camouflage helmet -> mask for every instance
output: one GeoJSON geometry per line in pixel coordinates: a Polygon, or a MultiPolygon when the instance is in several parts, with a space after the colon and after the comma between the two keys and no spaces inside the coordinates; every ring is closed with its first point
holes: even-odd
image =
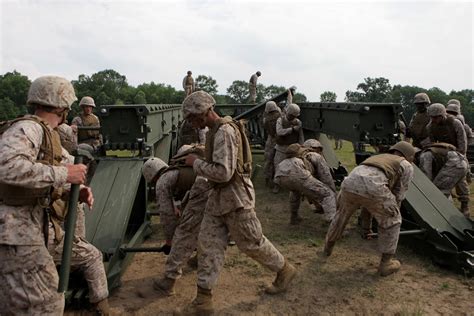
{"type": "Polygon", "coordinates": [[[209,110],[213,108],[216,102],[212,96],[206,92],[202,91],[196,91],[191,94],[184,100],[183,105],[183,114],[185,119],[190,115],[195,114],[193,115],[205,114],[209,110]]]}
{"type": "Polygon", "coordinates": [[[300,109],[298,105],[293,103],[288,106],[286,111],[287,115],[292,115],[296,117],[298,117],[300,114],[300,109]]]}
{"type": "Polygon", "coordinates": [[[81,100],[79,104],[81,106],[87,106],[96,107],[95,103],[93,98],[89,96],[84,96],[81,100]]]}
{"type": "Polygon", "coordinates": [[[319,148],[323,149],[323,147],[321,143],[318,140],[314,139],[307,139],[303,144],[304,147],[313,148],[319,148]]]}
{"type": "Polygon", "coordinates": [[[435,104],[431,104],[427,109],[428,114],[430,117],[437,116],[446,116],[446,109],[444,105],[440,103],[433,103],[435,104]]]}
{"type": "Polygon", "coordinates": [[[70,109],[73,102],[77,100],[73,86],[67,79],[56,76],[43,76],[34,80],[29,88],[27,102],[28,105],[39,105],[57,108],[65,108],[70,109]]]}
{"type": "Polygon", "coordinates": [[[192,73],[189,69],[189,71],[187,71],[187,75],[192,75],[192,73]]]}
{"type": "Polygon", "coordinates": [[[261,72],[259,71],[257,71],[256,74],[257,76],[261,76],[261,72]]]}
{"type": "Polygon", "coordinates": [[[421,104],[425,103],[430,104],[431,102],[428,95],[425,93],[419,93],[414,96],[414,100],[413,103],[416,104],[421,104]]]}
{"type": "Polygon", "coordinates": [[[456,114],[454,115],[459,115],[460,113],[460,109],[459,105],[455,104],[456,103],[451,103],[446,106],[446,112],[452,112],[456,114]]]}
{"type": "Polygon", "coordinates": [[[142,168],[142,173],[147,183],[150,183],[161,170],[168,167],[168,166],[165,162],[158,158],[154,157],[149,159],[148,159],[144,164],[142,168]]]}
{"type": "Polygon", "coordinates": [[[389,148],[389,152],[391,153],[395,150],[399,152],[405,157],[407,161],[412,162],[414,161],[416,150],[411,144],[405,141],[400,141],[395,144],[389,148]]]}
{"type": "Polygon", "coordinates": [[[448,105],[453,104],[455,104],[459,106],[460,109],[461,105],[461,104],[459,100],[457,99],[450,99],[447,103],[448,105]]]}
{"type": "Polygon", "coordinates": [[[280,109],[274,101],[268,101],[266,104],[265,109],[265,113],[268,113],[276,111],[282,112],[281,111],[280,109]]]}

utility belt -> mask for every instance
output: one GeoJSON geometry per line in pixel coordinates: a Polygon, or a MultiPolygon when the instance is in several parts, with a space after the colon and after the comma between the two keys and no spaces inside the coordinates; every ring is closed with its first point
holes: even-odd
{"type": "MultiPolygon", "coordinates": [[[[50,187],[43,189],[31,189],[12,185],[4,184],[0,184],[0,202],[6,205],[15,206],[21,206],[25,205],[30,206],[38,205],[42,207],[47,207],[51,204],[53,194],[50,187]]],[[[53,195],[57,195],[56,191],[53,195]]]]}
{"type": "Polygon", "coordinates": [[[215,182],[209,181],[210,184],[212,189],[221,189],[238,180],[240,180],[244,186],[244,187],[249,198],[252,200],[252,196],[250,191],[249,189],[249,185],[245,182],[244,177],[247,178],[251,178],[251,174],[249,173],[240,173],[236,171],[228,182],[222,183],[215,182]]]}

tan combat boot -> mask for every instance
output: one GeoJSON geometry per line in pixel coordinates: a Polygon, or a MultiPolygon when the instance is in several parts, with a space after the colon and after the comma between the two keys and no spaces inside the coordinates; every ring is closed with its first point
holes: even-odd
{"type": "Polygon", "coordinates": [[[193,315],[206,316],[214,314],[214,309],[212,299],[212,290],[204,289],[197,286],[197,295],[195,299],[183,309],[177,309],[172,315],[193,315]]]}
{"type": "Polygon", "coordinates": [[[108,299],[106,298],[96,303],[94,303],[92,304],[95,316],[96,315],[101,315],[106,316],[110,315],[110,310],[109,308],[108,299]]]}
{"type": "Polygon", "coordinates": [[[387,276],[396,272],[400,269],[401,265],[400,261],[393,259],[393,255],[391,254],[382,254],[382,256],[378,271],[381,276],[387,276]]]}
{"type": "Polygon", "coordinates": [[[283,267],[277,274],[276,278],[270,286],[265,289],[266,294],[277,294],[286,291],[290,283],[296,275],[296,268],[285,260],[285,262],[283,267]]]}
{"type": "Polygon", "coordinates": [[[165,277],[163,278],[157,279],[153,281],[153,288],[157,291],[162,293],[168,296],[171,296],[175,294],[174,288],[176,281],[177,280],[165,277]]]}
{"type": "Polygon", "coordinates": [[[470,217],[469,202],[467,201],[463,201],[461,202],[461,206],[460,210],[463,215],[469,219],[470,217]]]}

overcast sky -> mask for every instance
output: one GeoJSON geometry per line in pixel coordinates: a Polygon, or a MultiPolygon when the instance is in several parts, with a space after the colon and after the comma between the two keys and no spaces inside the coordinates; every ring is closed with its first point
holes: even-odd
{"type": "Polygon", "coordinates": [[[384,77],[389,79],[391,84],[415,85],[427,88],[438,87],[445,91],[474,88],[473,50],[473,25],[474,7],[472,1],[402,2],[372,1],[149,1],[17,1],[0,0],[0,70],[2,74],[15,69],[33,79],[38,76],[48,74],[62,75],[73,81],[80,74],[90,75],[103,69],[114,69],[127,77],[129,83],[135,86],[144,82],[166,83],[180,89],[182,79],[188,70],[192,70],[194,77],[200,74],[209,75],[216,79],[221,93],[235,80],[247,80],[257,69],[263,73],[258,82],[267,85],[295,86],[312,101],[318,101],[321,93],[327,90],[337,92],[338,101],[343,101],[346,90],[355,90],[358,83],[367,77],[384,77]]]}

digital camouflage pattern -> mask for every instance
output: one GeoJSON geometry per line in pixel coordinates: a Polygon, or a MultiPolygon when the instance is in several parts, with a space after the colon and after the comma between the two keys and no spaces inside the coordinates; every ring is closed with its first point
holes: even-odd
{"type": "Polygon", "coordinates": [[[249,92],[250,102],[255,104],[257,92],[257,84],[258,78],[257,74],[253,74],[250,79],[249,82],[249,92]]]}
{"type": "Polygon", "coordinates": [[[162,226],[164,233],[165,239],[170,241],[172,239],[179,221],[179,218],[175,212],[175,206],[173,196],[178,181],[179,171],[178,169],[173,169],[163,173],[159,178],[156,183],[156,193],[157,207],[160,211],[160,222],[162,226]]]}
{"type": "Polygon", "coordinates": [[[71,127],[65,123],[63,123],[57,127],[57,130],[59,134],[61,140],[61,144],[70,154],[74,153],[72,152],[77,149],[77,136],[76,134],[71,127]]]}
{"type": "MultiPolygon", "coordinates": [[[[9,315],[25,314],[38,315],[61,315],[64,305],[64,296],[57,293],[58,277],[54,262],[44,244],[43,228],[45,216],[43,209],[38,205],[10,206],[0,202],[0,276],[0,312],[9,315]]],[[[42,128],[38,123],[26,120],[15,123],[1,135],[0,142],[0,181],[5,184],[16,185],[28,188],[45,188],[51,186],[58,188],[65,185],[67,176],[67,169],[62,166],[50,166],[36,162],[44,133],[42,128]]],[[[63,156],[68,155],[63,148],[63,156]]]]}
{"type": "MultiPolygon", "coordinates": [[[[97,148],[102,145],[102,137],[98,131],[78,131],[78,143],[84,143],[89,145],[96,149],[97,148]]],[[[100,123],[99,118],[94,114],[92,113],[86,116],[83,114],[74,118],[71,123],[71,125],[75,125],[79,127],[83,126],[86,127],[100,127],[100,123]]]]}
{"type": "Polygon", "coordinates": [[[178,279],[182,274],[182,270],[183,264],[187,262],[191,257],[194,251],[197,247],[197,241],[210,189],[209,184],[205,178],[197,177],[195,182],[189,192],[189,199],[184,206],[179,222],[174,234],[172,247],[165,264],[165,277],[172,279],[178,279]]]}
{"type": "Polygon", "coordinates": [[[464,127],[462,123],[458,120],[451,117],[448,117],[443,120],[441,124],[432,124],[432,122],[428,123],[427,127],[430,143],[439,142],[444,142],[449,143],[456,146],[458,153],[465,154],[467,150],[467,139],[464,127]],[[443,138],[434,138],[434,136],[441,135],[439,134],[443,135],[443,138]]]}
{"type": "MultiPolygon", "coordinates": [[[[223,187],[214,188],[210,192],[203,219],[198,239],[198,286],[205,289],[212,289],[216,282],[224,262],[224,254],[228,243],[229,233],[240,250],[274,272],[281,270],[284,265],[284,258],[281,254],[266,238],[262,233],[261,226],[254,210],[255,194],[250,177],[244,175],[242,179],[237,177],[223,187]]],[[[214,150],[212,154],[212,164],[199,159],[194,162],[194,168],[197,174],[206,178],[210,181],[218,183],[226,183],[231,179],[237,167],[239,136],[238,132],[229,124],[224,124],[217,131],[214,138],[214,150]]]]}
{"type": "Polygon", "coordinates": [[[384,172],[380,169],[372,166],[362,165],[356,167],[343,182],[341,186],[341,190],[338,197],[338,206],[334,220],[332,221],[326,236],[326,244],[329,242],[334,242],[341,238],[345,228],[350,218],[357,209],[364,208],[375,218],[378,224],[378,241],[379,251],[384,254],[394,254],[397,247],[401,222],[400,205],[405,196],[409,184],[413,177],[413,166],[408,161],[404,160],[400,162],[399,176],[390,191],[389,187],[389,183],[393,179],[388,179],[384,172]]]}

